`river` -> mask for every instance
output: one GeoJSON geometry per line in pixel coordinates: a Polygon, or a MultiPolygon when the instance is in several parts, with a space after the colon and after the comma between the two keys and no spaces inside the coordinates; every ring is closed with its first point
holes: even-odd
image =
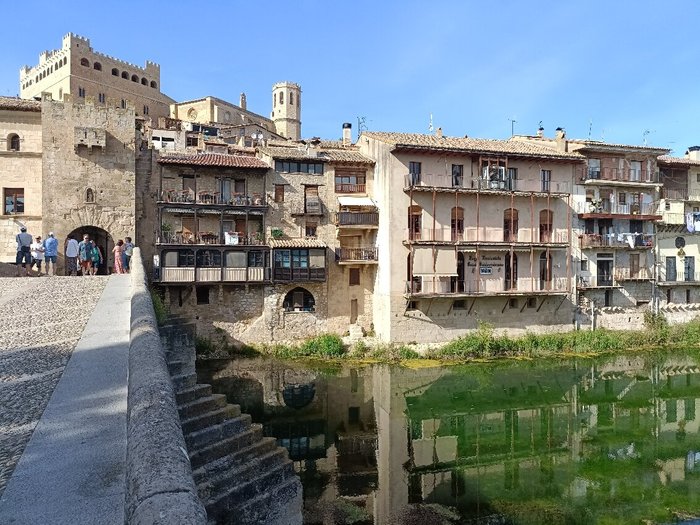
{"type": "Polygon", "coordinates": [[[263,425],[265,432],[287,448],[304,486],[306,524],[470,524],[489,525],[594,524],[699,523],[689,518],[700,515],[700,436],[699,432],[700,360],[691,351],[671,354],[639,354],[591,359],[565,359],[433,367],[374,364],[362,366],[253,359],[199,361],[199,382],[207,382],[263,425]]]}

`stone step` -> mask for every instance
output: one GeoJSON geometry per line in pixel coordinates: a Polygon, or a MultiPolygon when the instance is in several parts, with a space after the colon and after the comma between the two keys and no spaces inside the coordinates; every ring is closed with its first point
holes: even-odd
{"type": "Polygon", "coordinates": [[[179,392],[176,395],[176,401],[179,406],[189,403],[197,399],[212,395],[212,389],[211,385],[203,384],[196,384],[195,386],[179,392]]]}
{"type": "Polygon", "coordinates": [[[241,414],[240,416],[229,419],[219,424],[200,430],[187,433],[183,432],[187,446],[189,451],[195,451],[203,448],[219,440],[224,439],[245,431],[251,427],[251,416],[247,414],[241,414]]]}
{"type": "Polygon", "coordinates": [[[263,438],[262,425],[253,425],[243,432],[213,443],[205,447],[195,450],[190,451],[189,456],[192,469],[196,469],[204,465],[215,461],[225,456],[236,452],[246,447],[259,441],[263,438]]]}
{"type": "Polygon", "coordinates": [[[224,407],[227,403],[226,396],[221,394],[213,394],[207,397],[203,397],[182,405],[178,406],[178,413],[181,420],[187,420],[195,417],[218,409],[224,407]]]}
{"type": "Polygon", "coordinates": [[[172,381],[176,392],[188,389],[194,386],[197,382],[197,377],[195,373],[189,373],[191,374],[177,375],[171,376],[172,381]]]}
{"type": "Polygon", "coordinates": [[[204,484],[218,476],[253,460],[257,457],[268,453],[278,448],[275,437],[264,437],[263,438],[251,444],[212,462],[208,463],[193,471],[193,478],[196,485],[204,484]]]}
{"type": "Polygon", "coordinates": [[[269,525],[302,525],[301,509],[303,508],[303,492],[301,482],[297,476],[293,476],[282,483],[265,491],[258,496],[233,507],[229,514],[228,520],[220,523],[234,523],[244,525],[256,525],[262,523],[269,525]],[[297,511],[296,515],[287,513],[293,509],[297,511]],[[234,520],[230,519],[235,516],[234,520]]]}
{"type": "Polygon", "coordinates": [[[211,499],[216,499],[217,495],[229,492],[234,488],[241,487],[273,470],[277,467],[287,462],[288,458],[285,448],[280,447],[276,447],[272,450],[262,455],[256,457],[234,468],[221,472],[217,476],[212,476],[203,483],[198,485],[198,492],[199,496],[202,501],[207,501],[211,499]]]}
{"type": "Polygon", "coordinates": [[[183,434],[185,434],[211,426],[240,415],[240,408],[236,405],[227,405],[197,416],[182,420],[181,423],[183,434]]]}
{"type": "Polygon", "coordinates": [[[224,517],[227,513],[235,512],[237,519],[242,517],[237,511],[236,507],[251,499],[259,496],[263,493],[272,489],[276,486],[281,485],[291,478],[296,478],[292,462],[289,459],[273,466],[254,478],[246,482],[234,486],[221,495],[217,495],[205,501],[205,506],[208,516],[218,517],[219,516],[224,517]]]}
{"type": "Polygon", "coordinates": [[[169,361],[167,364],[171,377],[173,376],[177,376],[186,374],[191,373],[194,368],[194,364],[186,361],[169,361]]]}

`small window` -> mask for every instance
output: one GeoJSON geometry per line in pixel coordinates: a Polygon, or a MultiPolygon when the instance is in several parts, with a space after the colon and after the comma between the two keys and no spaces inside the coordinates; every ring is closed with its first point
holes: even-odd
{"type": "Polygon", "coordinates": [[[20,138],[18,134],[10,134],[7,139],[7,150],[10,151],[20,151],[20,138]]]}
{"type": "Polygon", "coordinates": [[[317,235],[317,231],[318,223],[315,221],[307,221],[305,227],[305,236],[308,237],[316,237],[317,235]]]}
{"type": "Polygon", "coordinates": [[[103,93],[99,93],[98,96],[98,101],[101,103],[105,103],[106,99],[106,95],[103,93]]]}
{"type": "Polygon", "coordinates": [[[537,302],[536,298],[535,297],[531,297],[527,299],[527,308],[536,308],[537,302]]]}
{"type": "Polygon", "coordinates": [[[294,94],[291,92],[290,91],[289,98],[289,105],[294,105],[294,94]]]}
{"type": "Polygon", "coordinates": [[[4,188],[4,214],[8,215],[13,214],[24,214],[24,188],[4,188]]]}
{"type": "Polygon", "coordinates": [[[665,211],[670,211],[671,207],[671,205],[670,201],[666,200],[665,203],[665,211]]]}
{"type": "Polygon", "coordinates": [[[151,81],[150,83],[150,87],[153,88],[157,88],[157,83],[155,81],[151,81]]]}
{"type": "Polygon", "coordinates": [[[148,82],[146,78],[144,76],[141,80],[141,84],[145,86],[148,86],[148,82]]]}
{"type": "Polygon", "coordinates": [[[580,262],[580,267],[581,271],[587,272],[588,270],[588,260],[586,259],[582,259],[580,262]]]}
{"type": "Polygon", "coordinates": [[[457,300],[453,301],[453,309],[457,310],[461,310],[466,309],[466,301],[464,300],[457,300]]]}
{"type": "Polygon", "coordinates": [[[131,76],[131,81],[134,82],[138,83],[139,81],[139,80],[138,76],[134,74],[134,75],[131,76]]]}
{"type": "Polygon", "coordinates": [[[409,301],[407,305],[407,310],[418,310],[418,301],[409,301]]]}
{"type": "Polygon", "coordinates": [[[279,97],[280,101],[280,105],[284,104],[284,93],[282,92],[280,92],[279,97]]]}
{"type": "Polygon", "coordinates": [[[88,59],[84,58],[82,58],[80,62],[81,65],[84,66],[89,67],[90,65],[88,59]]]}
{"type": "Polygon", "coordinates": [[[86,197],[85,199],[86,203],[94,203],[95,201],[95,195],[93,189],[89,188],[86,191],[86,197]]]}
{"type": "Polygon", "coordinates": [[[127,81],[129,77],[128,72],[124,71],[123,71],[121,75],[121,76],[123,79],[127,79],[127,81]]]}
{"type": "Polygon", "coordinates": [[[95,62],[93,65],[93,69],[98,71],[102,71],[102,67],[100,63],[99,62],[95,62]]]}
{"type": "Polygon", "coordinates": [[[697,173],[696,176],[696,182],[700,182],[700,173],[697,173]]]}
{"type": "Polygon", "coordinates": [[[360,269],[358,268],[350,268],[349,271],[349,285],[351,286],[360,285],[360,269]]]}
{"type": "Polygon", "coordinates": [[[210,300],[209,295],[209,287],[205,286],[196,286],[196,294],[197,304],[200,305],[205,304],[209,304],[210,300]]]}
{"type": "Polygon", "coordinates": [[[78,96],[82,98],[86,97],[85,96],[85,88],[81,87],[79,87],[78,90],[78,96]]]}
{"type": "Polygon", "coordinates": [[[284,201],[284,185],[282,184],[275,184],[274,201],[276,203],[283,203],[284,201]]]}
{"type": "Polygon", "coordinates": [[[111,73],[114,76],[119,76],[119,72],[117,68],[112,68],[111,73]]]}
{"type": "Polygon", "coordinates": [[[125,109],[126,107],[126,101],[123,99],[121,99],[121,104],[120,102],[121,109],[125,109]]]}
{"type": "Polygon", "coordinates": [[[149,106],[145,105],[143,107],[143,113],[144,115],[148,115],[149,113],[149,106]]]}
{"type": "Polygon", "coordinates": [[[514,298],[510,298],[512,299],[509,299],[508,305],[510,309],[517,309],[518,307],[518,299],[514,298]]]}
{"type": "Polygon", "coordinates": [[[686,301],[685,299],[686,304],[690,304],[691,302],[691,293],[690,289],[686,289],[686,301]]]}

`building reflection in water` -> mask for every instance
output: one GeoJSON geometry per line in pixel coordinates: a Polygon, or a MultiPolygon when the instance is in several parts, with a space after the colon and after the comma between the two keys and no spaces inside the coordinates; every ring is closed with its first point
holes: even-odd
{"type": "Polygon", "coordinates": [[[607,359],[424,368],[416,370],[386,365],[317,369],[300,364],[257,359],[207,362],[200,369],[200,381],[208,382],[247,412],[287,449],[304,484],[305,518],[307,523],[405,524],[458,523],[490,524],[569,523],[639,523],[643,519],[671,522],[674,516],[700,515],[700,439],[696,414],[700,395],[700,366],[691,357],[659,358],[639,356],[607,359]]]}

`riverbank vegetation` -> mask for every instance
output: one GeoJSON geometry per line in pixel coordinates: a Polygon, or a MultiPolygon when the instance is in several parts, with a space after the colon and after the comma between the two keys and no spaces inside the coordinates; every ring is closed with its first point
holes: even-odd
{"type": "Polygon", "coordinates": [[[685,347],[700,346],[700,317],[685,324],[669,325],[664,316],[648,313],[645,317],[645,329],[637,331],[600,329],[593,331],[577,331],[542,334],[527,333],[518,337],[498,335],[491,324],[481,323],[475,332],[458,338],[442,345],[408,344],[370,344],[362,339],[348,347],[338,335],[325,334],[297,344],[272,344],[236,346],[228,343],[222,333],[216,338],[197,338],[197,353],[200,358],[220,358],[225,357],[263,355],[285,359],[306,358],[367,360],[385,362],[393,362],[422,359],[444,361],[455,361],[490,360],[502,358],[527,358],[575,355],[591,356],[624,351],[649,350],[661,347],[685,347]]]}

